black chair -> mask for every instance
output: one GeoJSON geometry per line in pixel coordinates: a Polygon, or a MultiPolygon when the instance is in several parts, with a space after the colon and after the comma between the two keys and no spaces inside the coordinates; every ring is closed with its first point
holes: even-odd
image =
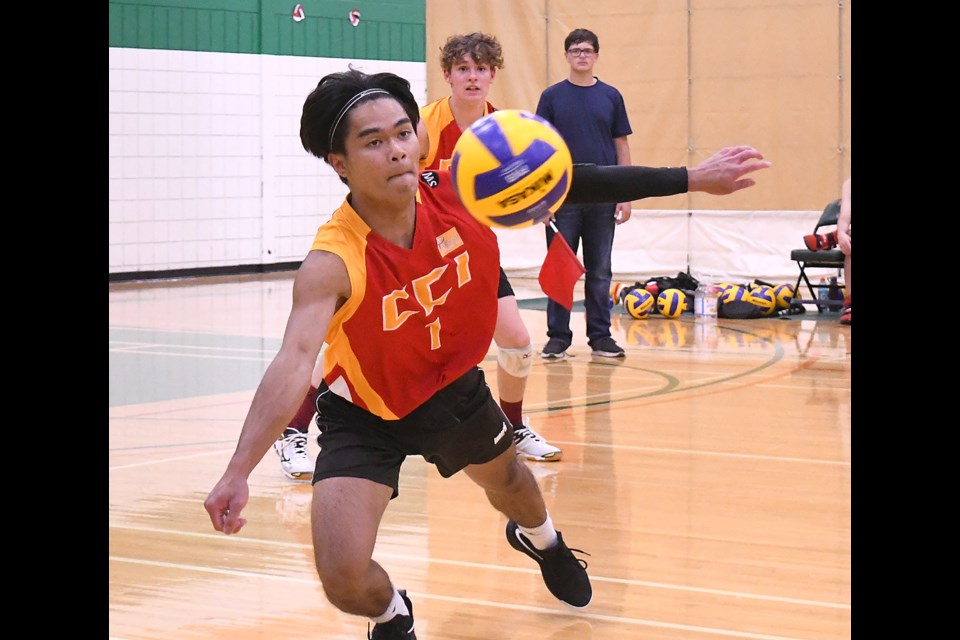
{"type": "MultiPolygon", "coordinates": [[[[819,313],[832,308],[840,309],[843,305],[843,299],[818,299],[817,290],[808,278],[807,270],[813,268],[821,268],[838,269],[838,277],[843,269],[845,256],[839,248],[815,251],[805,248],[791,250],[790,259],[796,262],[799,268],[799,274],[794,288],[795,294],[792,302],[790,311],[797,313],[803,313],[803,304],[816,304],[819,313]],[[805,283],[811,298],[802,298],[801,293],[801,282],[805,283]]],[[[838,199],[829,203],[824,209],[813,230],[813,234],[822,234],[826,232],[824,228],[837,225],[840,209],[840,200],[838,199]]]]}

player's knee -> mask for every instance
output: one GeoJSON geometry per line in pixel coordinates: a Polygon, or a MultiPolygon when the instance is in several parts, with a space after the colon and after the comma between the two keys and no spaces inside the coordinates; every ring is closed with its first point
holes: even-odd
{"type": "Polygon", "coordinates": [[[362,599],[363,583],[366,569],[366,565],[358,563],[335,562],[323,563],[317,562],[316,568],[325,594],[330,602],[342,610],[350,610],[356,601],[362,599]]]}
{"type": "Polygon", "coordinates": [[[498,364],[509,374],[515,377],[523,378],[529,375],[533,362],[533,352],[532,345],[528,343],[525,347],[517,348],[498,348],[498,364]]]}
{"type": "Polygon", "coordinates": [[[523,348],[531,343],[529,331],[518,314],[501,313],[498,319],[494,338],[498,347],[515,348],[523,348]]]}

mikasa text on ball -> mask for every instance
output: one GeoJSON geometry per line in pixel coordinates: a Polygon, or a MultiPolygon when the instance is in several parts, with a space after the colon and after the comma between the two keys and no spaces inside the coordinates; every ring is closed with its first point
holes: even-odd
{"type": "Polygon", "coordinates": [[[544,220],[560,207],[569,190],[572,177],[572,160],[568,147],[556,129],[545,120],[529,112],[518,110],[498,110],[476,121],[461,135],[454,148],[450,171],[454,187],[465,208],[478,220],[489,227],[522,228],[544,220]]]}

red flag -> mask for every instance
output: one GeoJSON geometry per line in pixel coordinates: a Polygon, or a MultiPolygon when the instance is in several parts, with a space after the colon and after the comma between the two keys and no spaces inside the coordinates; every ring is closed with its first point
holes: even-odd
{"type": "Polygon", "coordinates": [[[544,261],[539,274],[538,280],[542,290],[550,299],[568,309],[572,311],[574,286],[577,281],[586,271],[568,244],[560,233],[554,233],[544,261]]]}

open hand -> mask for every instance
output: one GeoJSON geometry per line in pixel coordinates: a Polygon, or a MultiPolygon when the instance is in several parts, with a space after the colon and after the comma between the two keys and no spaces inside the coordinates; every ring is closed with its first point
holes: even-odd
{"type": "Polygon", "coordinates": [[[748,174],[771,166],[771,162],[763,160],[763,155],[749,144],[722,148],[688,171],[688,192],[698,191],[718,195],[726,195],[755,185],[755,179],[742,177],[748,174]]]}

